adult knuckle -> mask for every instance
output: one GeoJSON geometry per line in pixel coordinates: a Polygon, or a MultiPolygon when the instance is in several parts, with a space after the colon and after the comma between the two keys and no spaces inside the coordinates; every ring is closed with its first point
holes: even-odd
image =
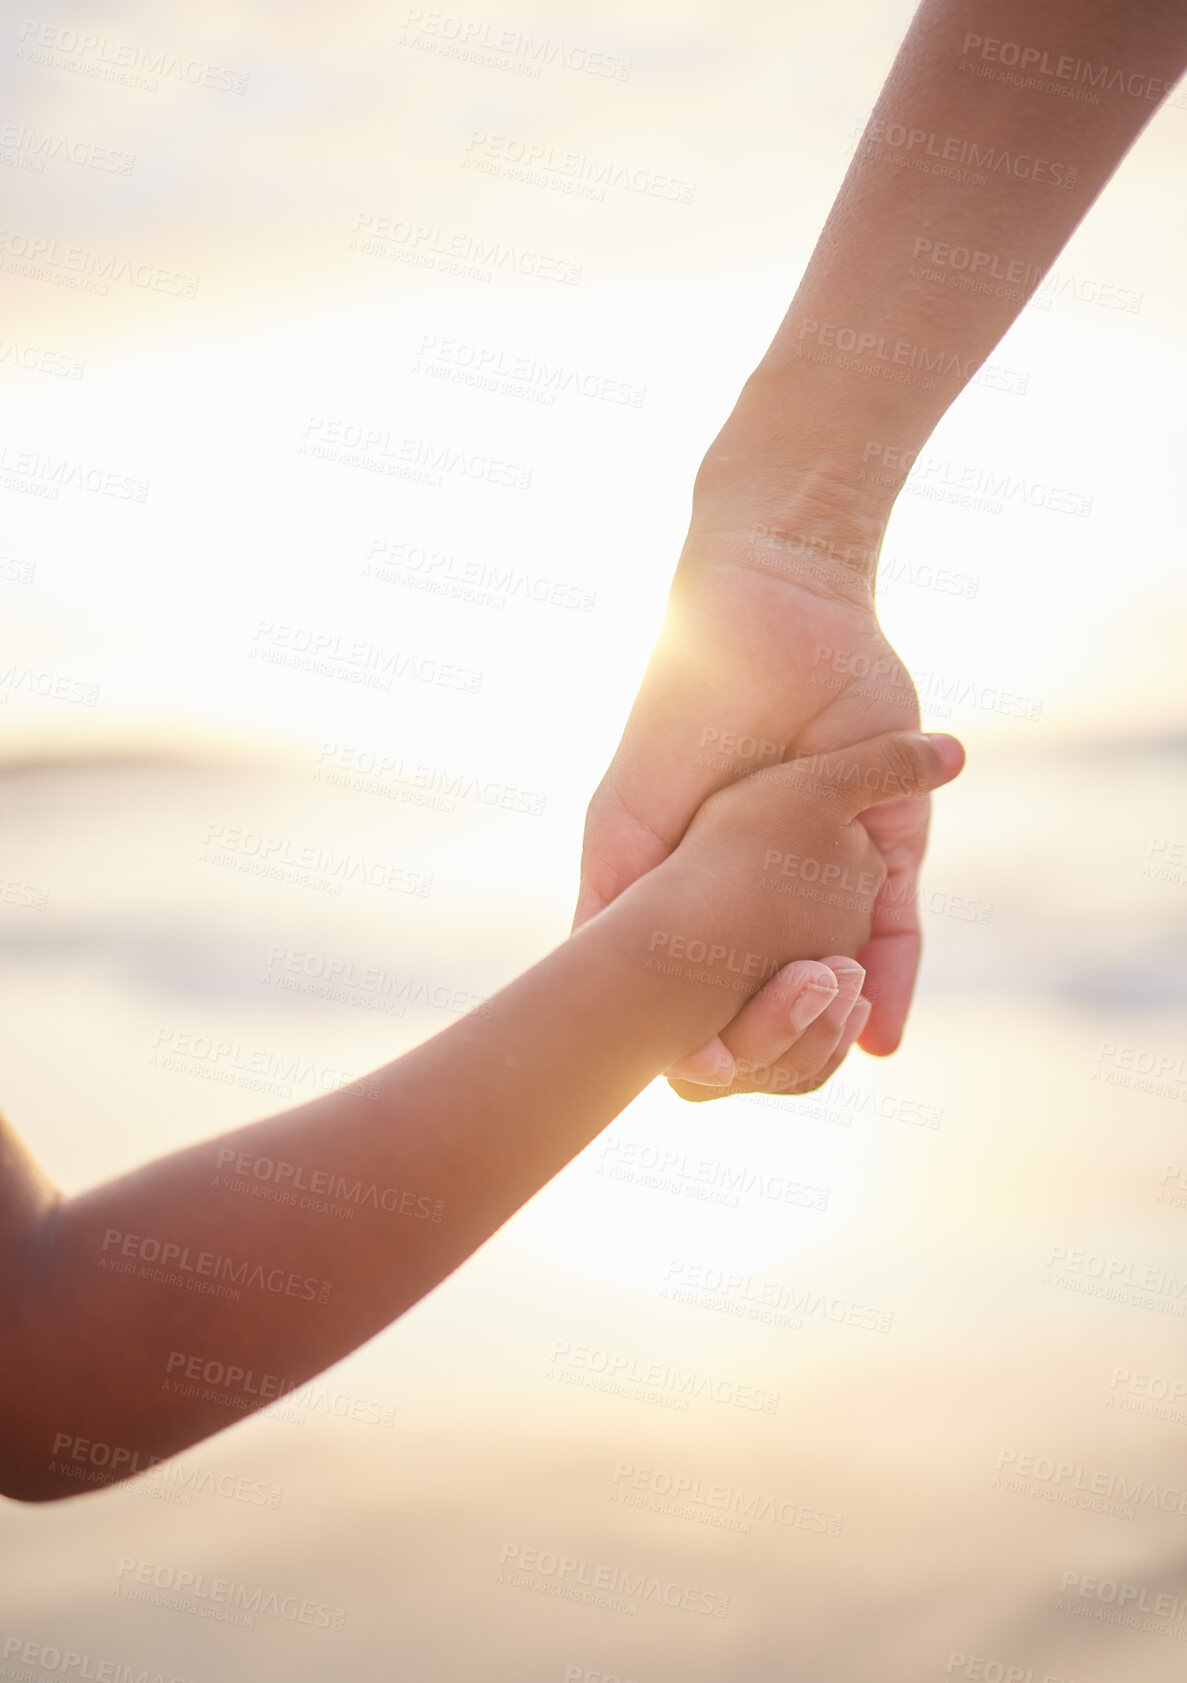
{"type": "Polygon", "coordinates": [[[880,850],[871,842],[864,855],[864,867],[874,884],[874,898],[881,892],[889,878],[889,868],[885,859],[880,850]]]}
{"type": "Polygon", "coordinates": [[[894,735],[887,739],[883,751],[885,787],[886,792],[892,794],[914,795],[922,789],[925,783],[926,753],[923,743],[914,736],[894,735]]]}

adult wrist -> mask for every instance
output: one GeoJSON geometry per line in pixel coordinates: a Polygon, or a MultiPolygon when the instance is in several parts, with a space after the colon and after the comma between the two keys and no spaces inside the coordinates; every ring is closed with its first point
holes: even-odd
{"type": "Polygon", "coordinates": [[[707,451],[695,480],[689,547],[693,554],[751,549],[785,552],[787,577],[805,582],[860,580],[872,585],[883,536],[896,497],[933,419],[916,414],[898,393],[871,379],[866,381],[796,361],[790,364],[767,357],[749,378],[729,418],[707,451]],[[823,569],[817,580],[811,564],[823,569]]]}
{"type": "Polygon", "coordinates": [[[698,575],[730,566],[871,608],[886,514],[863,508],[845,481],[835,481],[818,466],[758,475],[744,448],[732,456],[708,454],[697,477],[689,528],[677,568],[677,585],[695,585],[698,575]]]}

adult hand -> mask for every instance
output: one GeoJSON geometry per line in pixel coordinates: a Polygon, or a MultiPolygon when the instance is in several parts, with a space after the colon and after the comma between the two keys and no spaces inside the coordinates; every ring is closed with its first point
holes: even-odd
{"type": "MultiPolygon", "coordinates": [[[[798,754],[827,752],[891,730],[919,728],[918,700],[910,675],[882,633],[874,607],[871,576],[881,534],[817,505],[775,528],[760,520],[694,518],[671,591],[664,625],[616,754],[591,802],[586,822],[576,923],[584,922],[670,853],[707,795],[749,772],[798,754]]],[[[915,887],[927,836],[928,802],[915,800],[879,805],[864,819],[889,873],[874,909],[871,937],[856,959],[865,972],[867,1010],[852,985],[855,968],[833,972],[840,986],[792,1056],[791,1006],[807,985],[803,976],[774,978],[719,1038],[669,1072],[681,1094],[703,1097],[748,1090],[806,1091],[826,1080],[849,1047],[844,1030],[855,1021],[863,1050],[883,1056],[897,1048],[908,1011],[921,949],[915,887]]]]}

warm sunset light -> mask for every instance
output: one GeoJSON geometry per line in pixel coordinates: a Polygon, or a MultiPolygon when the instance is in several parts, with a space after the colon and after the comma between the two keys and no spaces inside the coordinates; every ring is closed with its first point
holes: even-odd
{"type": "Polygon", "coordinates": [[[867,132],[914,9],[907,3],[472,7],[45,6],[2,24],[0,462],[0,1016],[0,1368],[0,1679],[457,1683],[1180,1683],[1186,1631],[1187,1041],[1187,698],[1181,394],[1187,373],[1184,31],[1169,5],[932,0],[867,132]],[[586,926],[570,941],[586,818],[656,647],[692,510],[694,535],[644,699],[586,842],[586,926]],[[658,1077],[722,1035],[742,1092],[693,1105],[658,1077]],[[914,729],[912,685],[926,730],[961,742],[866,754],[867,740],[914,729]],[[916,885],[907,858],[921,790],[935,789],[928,856],[916,885]],[[880,542],[876,625],[863,594],[880,542]]]}

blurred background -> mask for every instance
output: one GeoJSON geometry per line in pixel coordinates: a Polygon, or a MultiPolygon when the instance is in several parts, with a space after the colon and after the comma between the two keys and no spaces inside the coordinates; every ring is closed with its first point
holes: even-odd
{"type": "MultiPolygon", "coordinates": [[[[54,1179],[71,1192],[318,1090],[283,1073],[300,1053],[344,1075],[380,1064],[450,1020],[427,1000],[490,993],[567,933],[585,803],[613,749],[659,623],[698,461],[784,311],[910,15],[901,0],[579,7],[466,0],[467,11],[240,2],[174,9],[37,6],[3,24],[0,604],[0,1103],[54,1179]],[[394,997],[318,987],[334,964],[396,972],[394,997]],[[328,858],[394,867],[407,892],[335,872],[328,858]],[[638,184],[571,187],[609,164],[638,184]]],[[[922,904],[928,953],[905,1048],[886,1063],[857,1055],[810,1101],[689,1107],[658,1084],[429,1300],[320,1380],[151,1477],[54,1506],[0,1508],[0,1677],[492,1680],[496,1683],[926,1683],[948,1677],[1059,1683],[1181,1679],[1187,1634],[1187,965],[1182,416],[1185,107],[1160,111],[1031,306],[939,430],[894,513],[880,590],[885,627],[920,680],[927,722],[966,740],[969,769],[939,800],[922,904]],[[334,1608],[335,1630],[269,1611],[238,1627],[126,1592],[132,1561],[334,1608]],[[1091,512],[952,504],[942,486],[970,463],[1070,488],[1091,512]],[[268,1504],[217,1494],[224,1471],[268,1484],[268,1504]],[[1025,718],[944,694],[1023,696],[1025,718]],[[773,1176],[811,1188],[800,1204],[763,1194],[773,1176]]]]}

